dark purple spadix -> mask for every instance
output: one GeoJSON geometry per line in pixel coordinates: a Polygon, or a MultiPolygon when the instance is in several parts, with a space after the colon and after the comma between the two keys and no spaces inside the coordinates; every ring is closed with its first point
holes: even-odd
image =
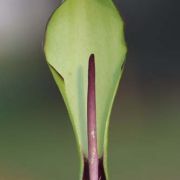
{"type": "Polygon", "coordinates": [[[89,170],[89,174],[90,180],[98,180],[98,158],[97,141],[96,122],[96,102],[95,83],[95,60],[94,55],[91,55],[89,59],[88,78],[88,88],[87,107],[87,116],[88,142],[88,158],[89,170]]]}

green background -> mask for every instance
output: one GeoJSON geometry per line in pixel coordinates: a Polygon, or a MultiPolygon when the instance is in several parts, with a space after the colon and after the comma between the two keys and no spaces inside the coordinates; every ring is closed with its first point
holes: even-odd
{"type": "MultiPolygon", "coordinates": [[[[165,0],[147,0],[143,1],[137,0],[132,1],[128,0],[125,1],[121,0],[115,2],[121,10],[126,26],[126,37],[129,50],[127,61],[124,73],[113,108],[110,127],[109,160],[110,179],[115,180],[178,180],[180,177],[180,113],[179,109],[180,105],[180,77],[179,46],[178,36],[180,27],[177,22],[180,14],[178,10],[179,4],[165,0]]],[[[49,17],[55,8],[59,5],[59,1],[53,0],[50,1],[46,0],[19,0],[15,1],[11,0],[0,0],[0,180],[41,180],[78,179],[78,172],[79,168],[78,155],[73,132],[65,106],[47,66],[44,58],[42,44],[46,24],[49,17]]]]}

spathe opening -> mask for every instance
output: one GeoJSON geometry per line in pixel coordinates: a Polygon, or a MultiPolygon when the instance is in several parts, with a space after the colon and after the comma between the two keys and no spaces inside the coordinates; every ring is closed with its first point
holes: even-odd
{"type": "MultiPolygon", "coordinates": [[[[104,172],[103,158],[101,158],[100,160],[99,158],[98,165],[98,180],[106,180],[105,171],[104,172]]],[[[84,159],[84,166],[83,175],[83,179],[81,180],[90,180],[89,173],[89,163],[87,159],[85,157],[84,159]]]]}

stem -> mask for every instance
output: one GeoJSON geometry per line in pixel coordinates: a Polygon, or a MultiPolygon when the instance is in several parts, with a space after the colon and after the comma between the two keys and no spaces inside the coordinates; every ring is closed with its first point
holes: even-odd
{"type": "Polygon", "coordinates": [[[92,54],[89,59],[88,79],[88,90],[87,109],[87,117],[88,135],[88,154],[89,168],[89,172],[90,180],[98,180],[98,158],[97,141],[96,122],[96,102],[95,83],[95,61],[94,54],[92,54]]]}

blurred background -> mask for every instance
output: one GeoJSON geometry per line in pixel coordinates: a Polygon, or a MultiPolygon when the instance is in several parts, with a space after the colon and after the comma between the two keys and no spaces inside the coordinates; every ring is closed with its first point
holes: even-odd
{"type": "MultiPolygon", "coordinates": [[[[179,22],[180,14],[178,1],[158,0],[114,0],[120,10],[126,26],[126,38],[129,50],[124,73],[115,101],[111,118],[109,152],[109,163],[110,179],[115,180],[180,180],[180,174],[180,69],[180,62],[179,39],[180,26],[179,22]]],[[[46,24],[51,14],[59,6],[60,0],[0,0],[0,180],[63,180],[78,179],[79,162],[75,140],[67,112],[61,96],[57,89],[44,59],[42,44],[46,24]]]]}

